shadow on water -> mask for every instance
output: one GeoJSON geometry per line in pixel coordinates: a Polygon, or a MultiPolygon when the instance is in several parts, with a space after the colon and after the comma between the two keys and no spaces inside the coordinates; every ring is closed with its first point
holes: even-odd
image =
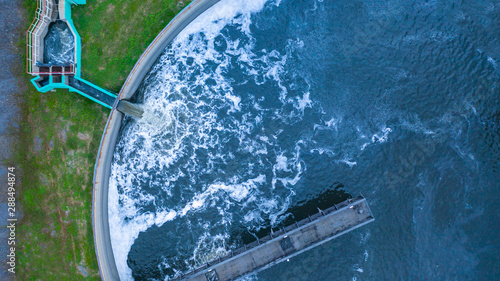
{"type": "MultiPolygon", "coordinates": [[[[215,133],[229,141],[208,147],[192,148],[171,168],[155,171],[142,182],[134,182],[133,187],[141,186],[143,193],[132,192],[128,195],[146,212],[155,212],[155,203],[161,208],[182,210],[185,202],[206,191],[205,187],[220,179],[233,188],[232,176],[242,181],[251,178],[238,170],[237,165],[257,163],[253,155],[240,153],[247,145],[257,152],[263,134],[268,141],[279,131],[275,147],[262,143],[268,154],[262,157],[264,165],[254,169],[271,180],[271,168],[278,167],[278,153],[288,150],[287,161],[291,160],[294,145],[301,152],[296,162],[307,168],[293,189],[272,190],[263,188],[249,195],[244,201],[232,200],[226,190],[219,190],[207,197],[204,205],[161,225],[154,225],[139,234],[131,248],[127,262],[136,280],[161,279],[223,255],[228,251],[253,242],[278,229],[344,200],[360,191],[368,195],[378,222],[354,235],[346,236],[334,247],[323,247],[297,258],[294,263],[284,263],[258,275],[259,280],[349,280],[353,279],[420,280],[470,279],[479,275],[485,280],[498,280],[498,270],[492,270],[498,262],[498,236],[486,236],[498,223],[498,206],[499,134],[498,39],[493,36],[499,14],[496,6],[467,3],[422,1],[413,2],[393,1],[389,4],[375,1],[340,2],[336,1],[284,2],[278,7],[255,15],[250,26],[255,41],[251,48],[226,29],[215,34],[215,47],[205,45],[203,37],[198,45],[180,43],[162,65],[153,69],[135,98],[139,104],[163,100],[159,92],[189,90],[190,99],[167,98],[211,105],[204,112],[214,111],[219,121],[229,116],[224,93],[215,92],[206,99],[199,87],[181,87],[182,83],[196,83],[190,78],[205,75],[210,79],[198,80],[208,87],[230,84],[233,95],[241,97],[241,112],[232,112],[235,118],[223,124],[225,131],[207,130],[207,136],[215,133]],[[294,112],[292,103],[281,103],[279,96],[285,91],[296,106],[303,100],[303,120],[287,126],[283,121],[294,112]],[[214,74],[213,58],[203,53],[221,53],[230,65],[219,76],[214,74]],[[215,157],[214,166],[206,165],[209,154],[227,155],[228,147],[236,157],[225,162],[215,157]],[[249,142],[242,145],[239,125],[246,125],[249,142]],[[337,182],[318,196],[312,196],[332,183],[331,174],[350,189],[337,182]],[[142,194],[154,196],[156,201],[140,202],[142,194]],[[194,59],[206,59],[201,67],[192,67],[194,59]],[[301,97],[301,91],[310,92],[310,104],[301,97]],[[172,186],[172,195],[161,195],[165,186],[172,186]],[[268,116],[274,114],[257,125],[255,119],[268,116]],[[297,135],[301,138],[299,144],[292,142],[297,135]],[[338,249],[342,249],[342,258],[338,258],[338,249]],[[191,162],[189,155],[198,157],[191,162]],[[264,63],[275,60],[281,63],[264,63]]],[[[161,154],[156,158],[137,156],[144,139],[131,135],[118,152],[132,160],[116,166],[141,175],[143,169],[129,169],[133,165],[160,160],[161,154]]],[[[159,133],[157,148],[164,149],[171,136],[159,133]]],[[[279,172],[289,178],[288,165],[279,172]]],[[[240,28],[238,24],[229,24],[231,31],[240,28]]],[[[177,123],[186,124],[194,120],[183,121],[176,118],[177,123]]]]}
{"type": "MultiPolygon", "coordinates": [[[[257,231],[251,230],[241,223],[234,224],[230,232],[229,242],[224,247],[226,251],[210,250],[221,246],[215,241],[200,241],[199,236],[192,232],[193,225],[192,216],[200,216],[200,214],[189,214],[184,217],[180,217],[173,221],[169,221],[159,227],[155,225],[148,229],[147,233],[141,233],[131,249],[128,260],[128,266],[132,269],[134,280],[147,280],[142,277],[162,279],[165,275],[174,276],[176,271],[185,272],[192,268],[227,254],[228,248],[235,248],[252,242],[268,235],[271,231],[269,218],[262,223],[263,227],[257,231]],[[186,255],[186,253],[196,252],[194,256],[186,255]],[[158,264],[168,264],[168,266],[158,267],[158,264]],[[162,256],[158,257],[155,252],[161,252],[162,256]],[[178,233],[185,233],[180,237],[178,233]],[[149,249],[147,252],[142,249],[149,249]],[[162,242],[169,241],[169,243],[162,242]]],[[[290,225],[318,212],[318,208],[325,209],[353,197],[345,192],[343,183],[336,182],[327,190],[314,197],[297,202],[294,206],[288,209],[286,217],[280,224],[273,226],[273,230],[290,225]]],[[[210,220],[209,216],[201,216],[198,220],[203,221],[210,220]]],[[[210,230],[210,238],[218,234],[214,230],[210,230]]]]}
{"type": "MultiPolygon", "coordinates": [[[[336,182],[331,185],[329,189],[312,198],[299,201],[296,205],[288,209],[286,218],[276,225],[272,227],[274,231],[283,227],[288,226],[307,217],[319,212],[319,209],[323,210],[333,206],[334,204],[338,204],[353,197],[349,193],[345,192],[343,183],[336,182]]],[[[266,226],[257,230],[257,231],[249,229],[241,224],[237,224],[231,232],[232,241],[236,242],[235,240],[241,241],[244,244],[249,244],[270,234],[271,232],[271,223],[269,219],[266,219],[262,225],[266,226]]]]}

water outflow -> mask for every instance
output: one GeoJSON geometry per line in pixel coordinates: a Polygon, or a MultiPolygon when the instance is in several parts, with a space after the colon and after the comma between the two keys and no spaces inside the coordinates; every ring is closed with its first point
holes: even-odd
{"type": "Polygon", "coordinates": [[[58,20],[50,24],[48,32],[44,40],[44,64],[53,65],[63,66],[75,63],[75,40],[73,35],[66,22],[58,20]]]}
{"type": "Polygon", "coordinates": [[[111,96],[99,89],[95,87],[81,79],[73,76],[69,76],[67,79],[68,83],[68,85],[78,90],[99,101],[111,107],[112,107],[115,101],[115,97],[111,96]]]}
{"type": "Polygon", "coordinates": [[[144,112],[143,108],[139,105],[130,102],[125,100],[120,100],[117,106],[117,110],[121,112],[136,118],[140,120],[143,116],[144,112]]]}

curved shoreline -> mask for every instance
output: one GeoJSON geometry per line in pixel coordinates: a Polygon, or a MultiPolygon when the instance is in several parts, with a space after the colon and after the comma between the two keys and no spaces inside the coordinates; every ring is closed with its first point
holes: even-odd
{"type": "Polygon", "coordinates": [[[108,214],[108,189],[111,165],[115,148],[124,114],[116,110],[119,99],[130,99],[137,90],[139,86],[159,56],[172,40],[190,23],[206,10],[216,4],[220,0],[197,0],[192,2],[177,15],[159,34],[153,41],[139,59],[132,70],[124,84],[112,108],[101,140],[94,172],[94,179],[92,215],[93,223],[94,241],[99,268],[102,280],[120,280],[114,257],[110,236],[108,214]]]}

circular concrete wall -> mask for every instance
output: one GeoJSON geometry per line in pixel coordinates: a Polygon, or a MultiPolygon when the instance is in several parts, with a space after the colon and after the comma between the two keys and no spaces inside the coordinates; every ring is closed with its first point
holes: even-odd
{"type": "Polygon", "coordinates": [[[116,110],[119,99],[130,99],[137,90],[142,81],[157,59],[172,40],[191,22],[202,13],[220,0],[198,0],[193,2],[178,14],[160,33],[141,56],[129,75],[116,100],[110,114],[102,137],[94,173],[93,206],[93,221],[94,241],[100,272],[102,280],[108,281],[113,280],[120,280],[119,274],[116,266],[111,243],[108,216],[108,186],[112,159],[124,114],[116,110]]]}

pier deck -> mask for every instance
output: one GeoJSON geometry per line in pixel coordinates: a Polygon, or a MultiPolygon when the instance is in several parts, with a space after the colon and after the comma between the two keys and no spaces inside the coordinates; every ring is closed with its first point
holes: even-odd
{"type": "Polygon", "coordinates": [[[373,221],[374,219],[368,204],[362,196],[339,204],[283,229],[235,251],[219,259],[209,263],[174,280],[205,281],[229,281],[249,273],[262,270],[275,264],[283,261],[357,228],[373,221]]]}

